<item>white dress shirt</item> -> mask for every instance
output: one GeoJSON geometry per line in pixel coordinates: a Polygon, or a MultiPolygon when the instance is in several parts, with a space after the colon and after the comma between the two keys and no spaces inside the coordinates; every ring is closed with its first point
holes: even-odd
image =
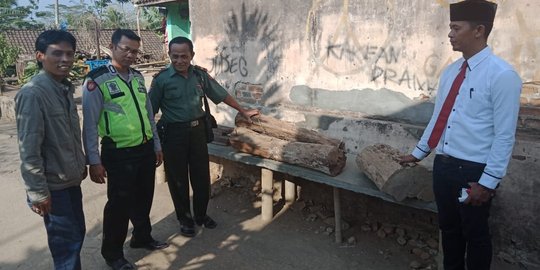
{"type": "MultiPolygon", "coordinates": [[[[487,47],[467,60],[468,69],[449,117],[447,124],[436,149],[437,154],[442,154],[465,160],[487,164],[478,183],[493,190],[505,174],[511,155],[515,139],[515,133],[520,103],[520,98],[522,82],[515,70],[506,62],[493,54],[491,48],[487,47]]],[[[464,59],[460,58],[445,69],[441,77],[435,103],[434,112],[428,125],[425,130],[423,135],[412,154],[415,158],[424,159],[431,151],[427,143],[437,119],[439,113],[454,80],[459,72],[464,59]]]]}

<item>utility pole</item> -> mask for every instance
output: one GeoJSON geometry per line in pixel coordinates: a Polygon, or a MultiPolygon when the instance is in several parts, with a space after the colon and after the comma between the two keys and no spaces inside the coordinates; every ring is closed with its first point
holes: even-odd
{"type": "MultiPolygon", "coordinates": [[[[137,28],[138,36],[142,38],[141,34],[140,25],[140,7],[137,7],[136,15],[137,21],[136,19],[137,24],[137,28]]],[[[141,38],[140,46],[141,44],[140,49],[142,51],[144,51],[144,45],[142,40],[141,38]]]]}
{"type": "Polygon", "coordinates": [[[57,29],[59,29],[59,1],[57,0],[55,2],[55,24],[57,29]]]}

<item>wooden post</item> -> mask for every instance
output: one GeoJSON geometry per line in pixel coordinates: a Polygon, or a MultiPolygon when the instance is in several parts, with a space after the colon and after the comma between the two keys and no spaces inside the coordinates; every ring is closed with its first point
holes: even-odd
{"type": "Polygon", "coordinates": [[[94,15],[95,31],[97,54],[97,60],[101,60],[101,56],[100,39],[100,32],[99,28],[100,28],[98,21],[98,20],[94,15]]]}
{"type": "Polygon", "coordinates": [[[335,187],[333,187],[333,195],[334,205],[335,225],[335,242],[337,243],[341,243],[342,241],[342,231],[341,218],[341,214],[340,197],[339,188],[335,187]]]}
{"type": "Polygon", "coordinates": [[[261,181],[262,191],[261,189],[262,195],[261,216],[262,220],[267,221],[272,220],[273,216],[273,171],[265,168],[261,168],[261,181]]]}
{"type": "Polygon", "coordinates": [[[285,202],[288,203],[293,203],[296,199],[296,184],[292,182],[285,180],[285,202]]]}

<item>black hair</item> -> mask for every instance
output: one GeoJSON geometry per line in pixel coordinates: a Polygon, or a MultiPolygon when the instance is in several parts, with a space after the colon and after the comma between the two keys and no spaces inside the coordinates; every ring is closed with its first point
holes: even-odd
{"type": "Polygon", "coordinates": [[[141,39],[134,31],[127,29],[116,29],[113,33],[111,38],[111,42],[115,47],[119,43],[123,35],[124,36],[130,40],[134,40],[140,43],[141,39]]]}
{"type": "Polygon", "coordinates": [[[194,48],[193,44],[191,40],[185,37],[180,36],[174,38],[170,41],[168,47],[169,45],[169,51],[171,50],[171,46],[174,44],[187,44],[190,49],[191,53],[194,53],[194,48]]]}
{"type": "Polygon", "coordinates": [[[483,25],[485,29],[485,31],[484,36],[486,41],[493,28],[493,22],[474,21],[468,21],[471,27],[474,28],[480,25],[483,25]]]}
{"type": "MultiPolygon", "coordinates": [[[[35,48],[36,52],[46,53],[48,46],[54,44],[58,44],[62,42],[69,43],[72,47],[75,52],[76,48],[76,40],[74,36],[70,33],[66,31],[60,30],[47,30],[41,33],[40,33],[35,43],[35,48]]],[[[42,63],[38,61],[38,67],[42,69],[42,63]]]]}

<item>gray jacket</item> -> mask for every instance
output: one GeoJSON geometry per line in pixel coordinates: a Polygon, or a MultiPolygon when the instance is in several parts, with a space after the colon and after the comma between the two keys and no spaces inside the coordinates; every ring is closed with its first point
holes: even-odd
{"type": "Polygon", "coordinates": [[[56,81],[46,72],[42,71],[23,86],[15,98],[16,106],[16,116],[21,163],[21,172],[29,199],[33,203],[41,202],[49,196],[49,190],[58,190],[80,185],[85,169],[85,160],[81,142],[81,132],[76,105],[73,98],[74,88],[72,84],[67,81],[60,83],[56,81]]]}

